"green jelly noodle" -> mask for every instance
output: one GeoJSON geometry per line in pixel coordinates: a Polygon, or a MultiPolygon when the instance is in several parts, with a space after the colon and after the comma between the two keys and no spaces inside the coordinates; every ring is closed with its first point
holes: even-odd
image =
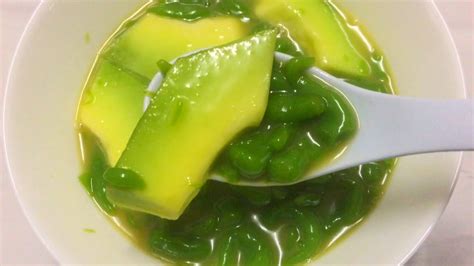
{"type": "MultiPolygon", "coordinates": [[[[126,169],[114,168],[105,146],[107,139],[100,138],[85,124],[80,124],[80,135],[84,171],[79,179],[99,208],[130,234],[133,241],[144,250],[166,262],[177,264],[201,263],[205,265],[289,265],[307,262],[325,251],[351,228],[363,221],[382,197],[395,161],[391,160],[369,163],[290,186],[258,187],[242,187],[208,180],[178,220],[173,221],[117,207],[107,199],[105,189],[110,186],[125,189],[139,190],[147,186],[139,175],[126,169]]],[[[226,146],[212,166],[209,172],[226,177],[229,181],[258,180],[284,183],[296,181],[312,168],[332,159],[347,146],[357,130],[358,124],[354,111],[344,96],[320,80],[305,73],[306,69],[316,64],[311,53],[303,49],[286,27],[280,27],[275,50],[296,56],[287,63],[275,62],[272,71],[269,101],[263,121],[259,127],[247,129],[226,146]]],[[[248,34],[273,27],[271,22],[257,16],[258,3],[267,0],[163,0],[151,2],[140,14],[128,21],[108,43],[112,42],[136,23],[143,16],[151,14],[161,17],[192,24],[209,18],[232,17],[241,21],[248,34]]],[[[371,70],[368,76],[362,77],[332,70],[327,70],[357,85],[376,91],[393,93],[393,86],[383,57],[377,49],[369,52],[361,48],[371,70]]],[[[124,82],[129,87],[137,87],[126,98],[144,98],[146,85],[149,81],[145,74],[137,72],[120,58],[112,58],[106,53],[101,53],[89,79],[94,79],[102,65],[106,64],[110,73],[115,73],[117,83],[124,82]]],[[[350,30],[358,25],[343,25],[354,47],[363,43],[360,36],[350,30]]],[[[170,69],[169,58],[156,58],[156,70],[165,73],[170,69]]],[[[91,84],[87,83],[84,98],[78,109],[96,99],[89,94],[91,84]]],[[[108,80],[99,80],[101,86],[106,87],[108,80]]],[[[107,101],[115,99],[113,94],[107,101]]]]}
{"type": "Polygon", "coordinates": [[[357,119],[351,106],[341,94],[321,81],[304,73],[314,63],[309,57],[296,57],[285,63],[276,62],[273,68],[272,80],[280,79],[271,83],[270,94],[264,120],[258,128],[250,129],[230,143],[217,160],[214,166],[214,171],[232,181],[237,181],[242,179],[251,180],[266,180],[279,183],[284,183],[297,181],[311,168],[331,159],[346,146],[351,137],[355,134],[358,126],[357,119]]]}

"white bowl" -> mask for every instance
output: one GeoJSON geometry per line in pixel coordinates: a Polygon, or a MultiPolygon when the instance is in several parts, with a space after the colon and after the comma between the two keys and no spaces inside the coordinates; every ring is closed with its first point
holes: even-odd
{"type": "MultiPolygon", "coordinates": [[[[75,110],[81,89],[97,51],[118,25],[147,0],[123,0],[119,1],[45,1],[37,9],[26,30],[16,54],[9,78],[4,114],[4,138],[9,170],[19,199],[31,224],[44,243],[60,263],[154,263],[158,261],[139,250],[109,222],[93,203],[79,183],[80,163],[74,124],[75,110]],[[94,228],[96,234],[84,233],[83,228],[94,228]],[[83,41],[87,32],[90,36],[90,43],[83,41]]],[[[448,200],[455,181],[461,155],[457,153],[442,153],[402,158],[393,176],[386,195],[372,214],[350,237],[319,259],[318,263],[381,263],[396,264],[406,261],[425,237],[441,214],[448,200]]],[[[342,4],[364,24],[387,56],[397,82],[400,94],[430,98],[464,98],[463,78],[457,54],[448,30],[434,3],[426,1],[348,1],[342,4]]]]}

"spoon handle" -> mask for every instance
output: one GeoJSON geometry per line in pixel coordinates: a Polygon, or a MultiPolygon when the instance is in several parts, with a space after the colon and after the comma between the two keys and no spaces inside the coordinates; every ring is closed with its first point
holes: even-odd
{"type": "Polygon", "coordinates": [[[412,154],[445,151],[474,150],[473,126],[474,116],[473,112],[474,106],[474,100],[429,100],[377,94],[363,99],[348,95],[358,111],[361,125],[357,142],[364,144],[365,154],[372,154],[374,159],[386,158],[412,154]]]}
{"type": "MultiPolygon", "coordinates": [[[[320,78],[342,92],[353,105],[359,117],[360,127],[358,133],[341,159],[330,166],[328,170],[342,169],[351,166],[355,163],[364,163],[376,160],[406,155],[442,151],[474,150],[474,101],[470,99],[442,100],[431,100],[385,94],[371,91],[355,86],[331,75],[320,69],[314,67],[309,69],[308,73],[320,78]]],[[[277,53],[277,57],[283,60],[288,60],[289,56],[277,53]]]]}
{"type": "Polygon", "coordinates": [[[357,111],[360,125],[359,131],[343,154],[326,167],[314,171],[308,174],[304,179],[308,179],[369,162],[406,155],[443,151],[449,151],[474,150],[474,135],[473,131],[474,115],[474,101],[465,99],[459,100],[430,100],[390,95],[368,91],[346,83],[345,87],[339,84],[339,88],[350,100],[357,111]]]}

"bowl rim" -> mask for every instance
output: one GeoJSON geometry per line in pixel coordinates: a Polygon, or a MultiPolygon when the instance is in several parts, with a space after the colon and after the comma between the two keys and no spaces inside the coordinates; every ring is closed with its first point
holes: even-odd
{"type": "Polygon", "coordinates": [[[12,76],[17,59],[24,44],[25,39],[31,29],[34,22],[38,17],[39,12],[47,1],[41,0],[40,1],[35,8],[27,22],[21,34],[12,56],[11,62],[7,73],[7,77],[3,93],[1,124],[2,139],[0,139],[4,165],[6,171],[2,178],[9,178],[14,192],[14,196],[17,200],[22,212],[26,219],[28,224],[32,229],[38,239],[56,261],[58,261],[56,252],[51,248],[45,235],[41,233],[41,231],[34,219],[28,211],[26,206],[19,193],[10,165],[10,161],[8,157],[6,137],[6,109],[6,105],[9,91],[10,91],[12,76]]]}
{"type": "MultiPolygon", "coordinates": [[[[454,177],[449,190],[449,194],[441,210],[436,218],[425,231],[422,237],[418,241],[408,254],[402,260],[399,264],[404,265],[421,247],[432,231],[438,223],[441,217],[444,213],[450,201],[451,201],[454,190],[459,179],[460,171],[464,156],[464,152],[459,152],[458,160],[454,177]]],[[[463,97],[465,99],[467,99],[467,91],[464,74],[463,68],[460,57],[458,49],[456,45],[450,29],[444,17],[435,1],[436,0],[428,0],[433,5],[434,10],[441,20],[442,27],[447,34],[449,40],[449,44],[454,52],[456,62],[458,67],[461,71],[460,75],[462,87],[463,97]]]]}
{"type": "MultiPolygon", "coordinates": [[[[15,65],[24,45],[26,37],[33,28],[36,20],[40,18],[40,11],[51,0],[40,0],[31,15],[18,41],[15,49],[13,53],[11,62],[7,72],[7,78],[4,84],[1,121],[1,128],[2,136],[0,139],[5,171],[1,178],[9,178],[14,192],[15,197],[18,201],[22,212],[29,224],[35,234],[51,255],[57,262],[61,264],[57,251],[52,248],[46,235],[42,233],[37,223],[20,195],[10,167],[10,162],[7,151],[6,132],[6,105],[9,91],[11,91],[11,83],[15,65]]],[[[449,190],[449,194],[444,202],[441,210],[437,216],[425,230],[422,236],[405,256],[398,264],[403,265],[417,252],[439,221],[451,199],[456,185],[458,181],[461,167],[464,156],[464,152],[458,152],[458,156],[456,170],[451,184],[449,190]]],[[[454,53],[456,64],[459,70],[461,70],[460,76],[462,89],[463,98],[467,98],[467,92],[463,68],[458,50],[451,32],[444,17],[440,11],[438,6],[434,0],[428,0],[427,2],[434,10],[441,21],[442,29],[447,35],[450,48],[454,53]]]]}

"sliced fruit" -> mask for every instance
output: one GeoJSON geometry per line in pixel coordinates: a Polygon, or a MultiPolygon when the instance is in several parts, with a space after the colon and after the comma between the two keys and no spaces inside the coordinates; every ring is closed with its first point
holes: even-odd
{"type": "Polygon", "coordinates": [[[115,165],[143,112],[143,103],[146,86],[149,81],[141,76],[152,77],[158,70],[157,62],[161,59],[170,60],[195,49],[207,47],[212,47],[240,39],[247,35],[245,25],[235,18],[210,18],[191,23],[184,22],[169,18],[160,17],[149,13],[138,21],[107,47],[104,56],[107,60],[102,60],[97,64],[86,91],[79,109],[78,118],[81,124],[90,129],[102,142],[111,165],[115,165]]]}
{"type": "Polygon", "coordinates": [[[154,76],[159,69],[156,64],[158,60],[163,59],[169,61],[185,53],[204,48],[208,48],[228,43],[244,37],[248,34],[247,26],[237,18],[231,17],[215,17],[203,19],[193,22],[187,22],[171,18],[158,16],[153,14],[146,14],[125,31],[104,49],[104,57],[118,65],[122,66],[134,72],[150,79],[154,76]]]}
{"type": "Polygon", "coordinates": [[[163,84],[135,129],[124,152],[115,167],[132,170],[144,180],[146,187],[140,190],[121,189],[111,187],[107,188],[108,199],[120,206],[170,219],[177,219],[207,179],[207,171],[222,148],[244,129],[259,124],[263,118],[268,100],[269,88],[276,34],[272,31],[264,31],[235,43],[201,52],[178,60],[167,74],[163,84]]]}
{"type": "Polygon", "coordinates": [[[370,72],[370,66],[368,62],[361,53],[362,47],[354,47],[347,24],[344,18],[338,13],[337,9],[331,1],[325,0],[256,0],[255,11],[258,17],[273,24],[282,26],[288,29],[294,39],[302,46],[303,50],[316,58],[316,64],[320,67],[327,70],[341,72],[344,74],[352,76],[367,76],[370,72]]]}
{"type": "Polygon", "coordinates": [[[89,86],[82,97],[78,114],[78,119],[82,126],[86,127],[98,137],[106,151],[109,162],[115,164],[125,147],[137,122],[143,114],[143,102],[147,82],[133,76],[105,60],[101,60],[96,67],[96,71],[93,75],[89,86]]]}

